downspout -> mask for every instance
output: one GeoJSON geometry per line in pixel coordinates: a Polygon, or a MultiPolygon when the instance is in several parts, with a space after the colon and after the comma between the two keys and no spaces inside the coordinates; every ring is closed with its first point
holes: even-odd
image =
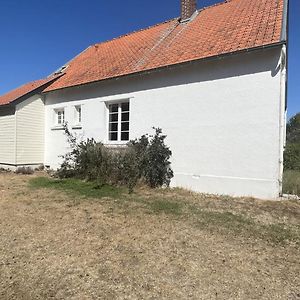
{"type": "Polygon", "coordinates": [[[15,140],[14,145],[15,143],[14,152],[15,150],[14,157],[14,164],[17,168],[17,148],[18,150],[17,143],[18,134],[17,136],[18,121],[17,123],[18,119],[18,112],[17,105],[15,105],[15,116],[14,114],[15,120],[15,133],[14,138],[15,140]]]}
{"type": "Polygon", "coordinates": [[[287,81],[286,62],[286,45],[282,46],[280,61],[281,59],[280,66],[280,97],[279,120],[279,196],[282,196],[283,182],[284,159],[284,152],[286,140],[286,85],[287,81]]]}
{"type": "Polygon", "coordinates": [[[46,160],[45,162],[46,156],[46,147],[47,143],[46,139],[47,133],[46,127],[47,123],[46,116],[46,95],[43,93],[41,93],[41,97],[43,104],[44,111],[43,112],[44,116],[43,114],[44,126],[43,130],[44,132],[44,139],[43,144],[44,142],[43,149],[43,164],[45,167],[46,160]]]}
{"type": "Polygon", "coordinates": [[[43,124],[44,122],[43,127],[43,157],[42,162],[44,166],[45,164],[45,153],[46,137],[46,113],[45,100],[45,96],[42,92],[40,95],[42,103],[43,103],[43,124]]]}
{"type": "Polygon", "coordinates": [[[288,61],[288,37],[289,29],[288,31],[289,25],[288,23],[289,19],[289,0],[284,0],[284,6],[283,15],[281,36],[281,40],[284,44],[282,46],[280,61],[280,109],[279,114],[280,112],[279,119],[279,157],[279,196],[282,196],[283,192],[283,183],[284,161],[284,154],[286,143],[286,134],[287,112],[287,87],[288,83],[287,81],[288,73],[287,75],[288,61]]]}

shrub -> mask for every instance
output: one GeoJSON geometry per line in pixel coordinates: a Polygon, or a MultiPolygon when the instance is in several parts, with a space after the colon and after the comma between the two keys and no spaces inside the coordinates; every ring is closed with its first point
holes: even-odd
{"type": "Polygon", "coordinates": [[[298,113],[298,114],[291,118],[287,124],[287,144],[284,155],[284,165],[286,170],[300,170],[300,113],[298,113]]]}
{"type": "Polygon", "coordinates": [[[300,143],[300,113],[298,113],[289,120],[287,124],[287,142],[290,143],[300,143]]]}
{"type": "Polygon", "coordinates": [[[132,193],[135,186],[140,178],[140,174],[138,166],[137,154],[131,146],[122,150],[115,152],[112,158],[112,165],[111,172],[112,184],[119,184],[128,186],[129,193],[132,193]]]}
{"type": "Polygon", "coordinates": [[[284,165],[286,170],[296,170],[300,171],[300,143],[294,143],[290,144],[287,144],[284,154],[284,165]]]}
{"type": "Polygon", "coordinates": [[[144,135],[138,139],[129,142],[126,148],[117,149],[111,149],[106,147],[101,143],[96,142],[94,139],[89,139],[79,142],[76,138],[68,129],[66,124],[65,132],[71,151],[63,156],[63,162],[60,168],[57,172],[57,176],[61,178],[77,178],[89,181],[96,181],[99,187],[107,184],[118,185],[126,185],[131,193],[139,180],[144,182],[152,188],[159,187],[164,185],[168,186],[173,175],[169,160],[172,154],[169,148],[165,144],[166,135],[162,135],[162,130],[156,127],[154,136],[144,135]]]}
{"type": "Polygon", "coordinates": [[[144,135],[139,139],[135,140],[130,143],[137,155],[139,171],[140,171],[140,177],[144,178],[146,184],[153,188],[164,186],[169,186],[171,178],[173,177],[173,172],[170,166],[170,162],[169,160],[172,154],[169,148],[165,144],[166,135],[162,135],[162,130],[159,128],[153,128],[155,132],[154,136],[150,136],[150,141],[148,136],[144,135]]]}
{"type": "Polygon", "coordinates": [[[25,166],[21,167],[18,167],[15,172],[17,174],[30,175],[34,173],[34,170],[33,169],[29,167],[24,167],[25,166]]]}
{"type": "Polygon", "coordinates": [[[111,167],[111,160],[109,151],[101,143],[97,143],[94,139],[87,139],[86,141],[82,141],[71,145],[71,151],[64,156],[64,160],[60,168],[57,173],[60,178],[69,178],[73,177],[90,181],[97,181],[99,186],[101,186],[108,183],[108,179],[111,167]]]}

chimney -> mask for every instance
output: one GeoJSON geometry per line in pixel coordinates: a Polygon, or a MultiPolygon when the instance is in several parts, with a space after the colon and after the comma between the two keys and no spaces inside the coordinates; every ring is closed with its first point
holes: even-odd
{"type": "Polygon", "coordinates": [[[197,8],[196,0],[181,0],[181,21],[186,21],[190,19],[192,15],[196,12],[197,8]]]}

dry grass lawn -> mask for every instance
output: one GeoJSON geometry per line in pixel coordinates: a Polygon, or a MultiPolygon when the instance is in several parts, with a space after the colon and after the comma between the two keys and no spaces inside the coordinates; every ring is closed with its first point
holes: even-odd
{"type": "Polygon", "coordinates": [[[178,189],[150,191],[146,189],[138,189],[135,194],[129,195],[123,190],[98,190],[89,185],[73,181],[63,183],[44,178],[7,173],[0,175],[0,299],[189,299],[300,299],[300,202],[292,201],[278,202],[199,195],[178,189]]]}

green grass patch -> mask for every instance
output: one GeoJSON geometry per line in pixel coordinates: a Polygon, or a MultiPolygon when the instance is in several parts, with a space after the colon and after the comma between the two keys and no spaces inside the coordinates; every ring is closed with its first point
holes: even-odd
{"type": "Polygon", "coordinates": [[[147,203],[150,209],[155,213],[162,213],[169,214],[180,215],[182,212],[182,207],[183,205],[181,203],[170,201],[163,199],[158,199],[160,200],[156,200],[150,201],[147,203]]]}
{"type": "Polygon", "coordinates": [[[96,183],[73,179],[66,179],[62,180],[44,177],[36,177],[29,180],[31,188],[46,188],[64,191],[72,195],[76,195],[88,198],[98,198],[96,199],[106,198],[114,200],[109,202],[110,208],[116,208],[119,212],[133,213],[139,209],[144,210],[150,213],[172,215],[178,217],[184,221],[191,221],[196,227],[213,232],[218,232],[222,234],[229,234],[235,236],[241,236],[252,239],[260,239],[275,244],[285,244],[289,242],[293,242],[300,245],[300,226],[287,225],[275,223],[267,224],[262,223],[251,217],[240,213],[231,212],[222,207],[211,209],[201,206],[201,201],[199,198],[199,204],[190,204],[187,198],[186,202],[184,198],[178,199],[175,194],[171,198],[165,190],[166,194],[158,196],[154,193],[148,197],[142,194],[134,193],[129,195],[126,188],[107,186],[98,187],[96,183]]]}
{"type": "Polygon", "coordinates": [[[289,170],[284,172],[283,181],[283,192],[286,194],[294,194],[300,196],[300,171],[297,171],[289,170]]]}
{"type": "Polygon", "coordinates": [[[253,238],[267,241],[273,244],[278,244],[283,245],[289,242],[293,242],[300,245],[300,232],[299,228],[294,227],[283,224],[264,224],[260,223],[254,219],[240,214],[234,214],[230,212],[208,211],[204,210],[196,211],[197,219],[197,225],[204,229],[214,231],[218,231],[222,233],[231,233],[237,236],[240,235],[253,238]]]}
{"type": "Polygon", "coordinates": [[[38,177],[36,178],[32,178],[29,182],[31,187],[36,188],[46,188],[57,189],[74,194],[77,194],[89,198],[102,198],[106,197],[113,198],[118,198],[127,191],[125,188],[114,187],[112,186],[106,185],[99,187],[96,183],[92,182],[86,182],[81,180],[75,179],[55,179],[44,177],[38,177]]]}

